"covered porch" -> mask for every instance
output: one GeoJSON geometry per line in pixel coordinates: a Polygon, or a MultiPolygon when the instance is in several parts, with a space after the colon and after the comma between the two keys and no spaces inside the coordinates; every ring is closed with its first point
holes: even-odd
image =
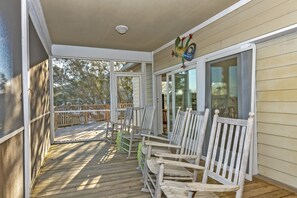
{"type": "MultiPolygon", "coordinates": [[[[191,0],[183,2],[177,0],[163,1],[153,0],[149,1],[131,0],[127,1],[77,0],[11,0],[0,2],[0,198],[59,197],[151,197],[148,193],[140,192],[143,185],[136,160],[132,159],[127,160],[127,154],[117,151],[116,147],[105,139],[106,122],[117,122],[126,107],[136,107],[153,106],[156,110],[152,126],[152,135],[168,135],[172,133],[176,114],[180,107],[183,111],[190,108],[196,111],[204,111],[208,108],[213,116],[215,109],[219,109],[222,117],[246,119],[250,111],[255,114],[248,168],[243,197],[279,197],[290,198],[297,197],[297,10],[296,0],[191,0]],[[55,72],[62,76],[60,81],[55,79],[55,72]],[[67,99],[66,89],[72,92],[67,99]],[[64,63],[69,63],[67,67],[61,69],[64,63]],[[76,71],[83,78],[76,78],[76,71]],[[195,50],[188,46],[196,46],[195,50]]],[[[211,121],[209,118],[202,155],[202,162],[206,156],[210,133],[211,121]]],[[[234,197],[233,193],[216,193],[213,197],[234,197]]]]}

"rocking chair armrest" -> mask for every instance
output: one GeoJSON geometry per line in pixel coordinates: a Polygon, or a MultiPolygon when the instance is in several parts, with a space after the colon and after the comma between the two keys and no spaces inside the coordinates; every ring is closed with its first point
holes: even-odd
{"type": "Polygon", "coordinates": [[[169,148],[173,148],[180,149],[181,147],[182,146],[171,144],[163,143],[152,141],[146,141],[143,143],[147,146],[163,147],[169,148]]]}
{"type": "Polygon", "coordinates": [[[165,141],[169,142],[169,140],[165,138],[157,136],[145,134],[142,134],[143,137],[154,139],[165,141]]]}
{"type": "Polygon", "coordinates": [[[168,158],[183,159],[195,159],[199,157],[198,155],[188,155],[176,154],[162,153],[158,152],[154,154],[155,156],[160,157],[168,158]]]}
{"type": "Polygon", "coordinates": [[[160,164],[166,164],[174,166],[189,168],[194,169],[200,170],[204,170],[204,167],[198,165],[185,162],[182,162],[171,160],[157,159],[157,163],[160,164]]]}
{"type": "Polygon", "coordinates": [[[237,185],[231,185],[213,184],[205,184],[194,182],[196,183],[186,183],[185,188],[190,191],[199,191],[216,192],[233,192],[239,190],[240,187],[237,185]]]}

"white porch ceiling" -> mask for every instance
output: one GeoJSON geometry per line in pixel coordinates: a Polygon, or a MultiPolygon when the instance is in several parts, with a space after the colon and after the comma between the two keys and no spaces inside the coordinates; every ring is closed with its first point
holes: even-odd
{"type": "Polygon", "coordinates": [[[178,0],[40,0],[43,10],[47,27],[53,44],[64,45],[92,47],[150,52],[171,41],[180,35],[186,32],[239,1],[240,0],[186,0],[182,1],[178,0]],[[127,25],[129,29],[125,35],[120,35],[115,31],[115,27],[121,24],[127,25]]]}

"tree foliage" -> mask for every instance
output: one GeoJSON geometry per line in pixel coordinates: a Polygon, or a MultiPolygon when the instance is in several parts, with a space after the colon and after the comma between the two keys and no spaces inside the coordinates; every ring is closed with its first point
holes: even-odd
{"type": "MultiPolygon", "coordinates": [[[[109,62],[97,60],[69,59],[54,59],[53,63],[54,79],[54,97],[55,105],[76,104],[110,104],[110,69],[109,62]]],[[[123,95],[132,95],[132,83],[131,79],[125,79],[119,87],[118,95],[119,99],[124,98],[123,95]]],[[[116,62],[115,66],[117,69],[123,66],[124,63],[120,62],[116,62]]]]}
{"type": "Polygon", "coordinates": [[[54,77],[54,93],[55,101],[56,105],[67,104],[92,104],[109,103],[110,99],[109,88],[109,81],[110,77],[109,72],[109,66],[108,62],[104,61],[93,60],[71,59],[57,59],[53,61],[54,77]]]}

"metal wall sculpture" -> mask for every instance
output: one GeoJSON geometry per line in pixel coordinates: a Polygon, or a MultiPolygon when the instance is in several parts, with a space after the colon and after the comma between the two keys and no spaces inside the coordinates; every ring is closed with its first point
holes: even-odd
{"type": "Polygon", "coordinates": [[[184,69],[186,67],[184,63],[186,59],[186,61],[190,61],[193,59],[196,49],[196,44],[194,43],[189,44],[191,39],[192,39],[193,35],[194,34],[190,34],[188,37],[188,39],[185,45],[184,46],[184,41],[186,38],[187,37],[183,37],[181,40],[180,37],[177,37],[175,41],[175,48],[176,49],[172,50],[172,56],[178,57],[182,58],[182,66],[180,66],[184,69]]]}

